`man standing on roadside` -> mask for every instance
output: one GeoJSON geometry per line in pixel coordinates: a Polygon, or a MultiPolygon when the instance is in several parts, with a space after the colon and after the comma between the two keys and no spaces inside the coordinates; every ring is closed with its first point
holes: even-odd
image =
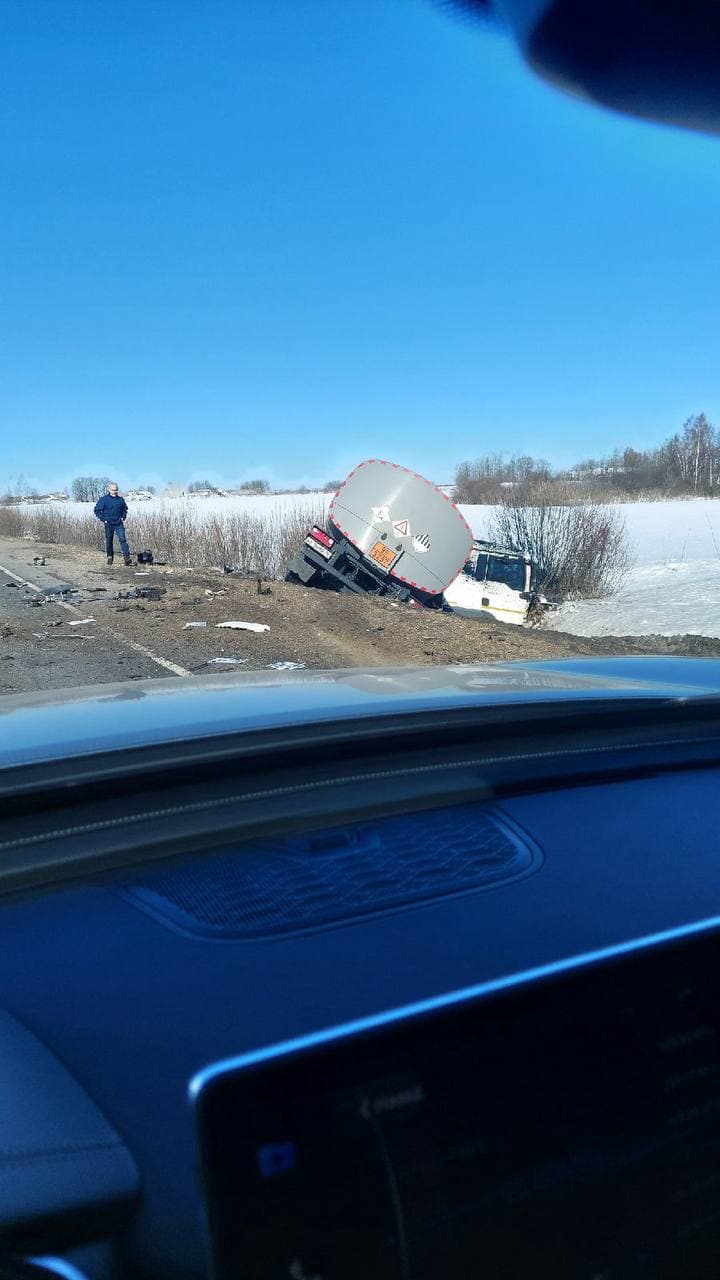
{"type": "Polygon", "coordinates": [[[129,565],[131,561],[123,523],[128,513],[128,509],[124,498],[119,495],[117,483],[108,483],[108,492],[99,499],[94,508],[94,514],[104,525],[107,560],[107,565],[112,565],[114,556],[114,535],[117,534],[125,565],[129,565]]]}

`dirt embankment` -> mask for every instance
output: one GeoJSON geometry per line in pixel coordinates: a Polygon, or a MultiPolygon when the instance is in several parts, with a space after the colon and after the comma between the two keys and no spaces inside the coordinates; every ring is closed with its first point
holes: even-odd
{"type": "MultiPolygon", "coordinates": [[[[275,663],[294,663],[317,668],[330,668],[544,660],[591,655],[675,653],[702,656],[720,656],[720,641],[697,636],[588,638],[459,617],[439,612],[396,605],[384,600],[318,591],[278,581],[261,583],[216,571],[194,570],[158,565],[143,573],[141,566],[107,568],[99,555],[83,549],[17,542],[16,548],[28,563],[27,576],[32,579],[32,555],[45,555],[48,570],[80,588],[76,601],[103,626],[196,674],[263,669],[275,663]],[[216,624],[230,621],[254,622],[270,628],[261,632],[221,629],[216,624]],[[161,588],[160,599],[121,598],[121,594],[149,587],[161,588]],[[215,663],[218,658],[237,662],[215,663]]],[[[69,628],[69,620],[55,604],[32,605],[29,601],[8,620],[0,644],[30,653],[35,649],[59,652],[61,647],[50,633],[50,622],[59,620],[59,628],[69,628]]],[[[115,666],[108,678],[119,678],[115,666]]]]}

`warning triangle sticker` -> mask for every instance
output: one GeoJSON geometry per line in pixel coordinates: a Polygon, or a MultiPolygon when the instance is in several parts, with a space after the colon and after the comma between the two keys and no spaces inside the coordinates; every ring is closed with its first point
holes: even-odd
{"type": "Polygon", "coordinates": [[[402,537],[406,537],[410,536],[410,524],[409,519],[398,520],[393,522],[393,530],[396,535],[402,537]]]}

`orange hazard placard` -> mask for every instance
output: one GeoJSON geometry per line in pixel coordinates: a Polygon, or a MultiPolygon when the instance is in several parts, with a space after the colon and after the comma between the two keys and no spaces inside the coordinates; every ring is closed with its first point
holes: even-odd
{"type": "Polygon", "coordinates": [[[372,547],[369,552],[369,558],[387,570],[395,559],[397,554],[394,549],[388,546],[383,541],[378,541],[372,547]]]}

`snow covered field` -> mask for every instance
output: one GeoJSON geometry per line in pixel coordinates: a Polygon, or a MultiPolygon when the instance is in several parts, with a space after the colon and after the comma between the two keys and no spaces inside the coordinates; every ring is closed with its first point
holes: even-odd
{"type": "Polygon", "coordinates": [[[720,637],[720,500],[694,499],[624,505],[619,508],[626,520],[635,564],[619,593],[610,599],[568,603],[552,616],[551,627],[583,635],[679,634],[688,633],[720,637]]]}
{"type": "MultiPolygon", "coordinates": [[[[550,620],[550,627],[583,635],[666,634],[692,633],[720,637],[720,500],[693,499],[645,503],[623,504],[619,509],[627,524],[634,566],[619,594],[611,598],[565,604],[550,620]]],[[[130,517],[178,507],[191,510],[195,520],[240,512],[269,517],[301,511],[309,516],[328,506],[331,495],[319,494],[193,499],[183,498],[130,503],[130,517]]],[[[477,536],[486,536],[494,508],[487,506],[464,506],[460,508],[477,536]]],[[[69,514],[92,517],[90,504],[63,503],[60,508],[69,514]]]]}
{"type": "MultiPolygon", "coordinates": [[[[309,493],[305,494],[290,494],[196,498],[186,496],[164,499],[159,497],[148,500],[132,500],[128,501],[129,519],[136,515],[145,515],[162,511],[188,511],[199,521],[210,516],[244,513],[261,516],[268,516],[278,512],[317,511],[319,506],[327,507],[332,495],[325,493],[309,493]]],[[[23,508],[35,513],[46,505],[72,516],[93,517],[93,503],[67,501],[55,504],[22,504],[23,508]]]]}

